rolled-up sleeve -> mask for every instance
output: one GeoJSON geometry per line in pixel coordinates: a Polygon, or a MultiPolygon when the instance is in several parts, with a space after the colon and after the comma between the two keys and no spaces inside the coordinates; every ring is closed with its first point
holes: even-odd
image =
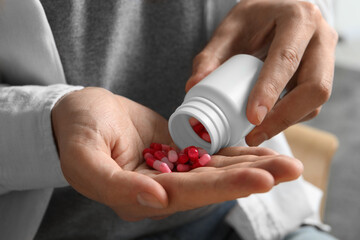
{"type": "Polygon", "coordinates": [[[0,194],[14,190],[23,190],[65,186],[68,184],[65,179],[62,173],[59,159],[52,131],[51,116],[51,109],[60,98],[71,91],[79,90],[83,87],[77,86],[71,86],[64,84],[58,84],[47,86],[0,86],[0,194]]]}

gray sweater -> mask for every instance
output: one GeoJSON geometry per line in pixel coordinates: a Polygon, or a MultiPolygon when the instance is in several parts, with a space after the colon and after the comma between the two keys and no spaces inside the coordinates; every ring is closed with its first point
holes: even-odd
{"type": "MultiPolygon", "coordinates": [[[[95,86],[103,87],[115,93],[129,98],[151,108],[167,118],[183,100],[185,83],[190,75],[193,57],[204,47],[207,37],[207,32],[206,0],[124,0],[116,1],[94,0],[41,0],[51,27],[64,69],[67,83],[72,85],[95,86]]],[[[217,206],[207,207],[184,213],[179,213],[161,221],[146,220],[134,223],[130,223],[120,220],[109,208],[88,199],[77,193],[70,187],[55,189],[47,211],[37,235],[36,239],[123,239],[132,238],[145,234],[160,231],[196,219],[208,213],[217,206]]]]}

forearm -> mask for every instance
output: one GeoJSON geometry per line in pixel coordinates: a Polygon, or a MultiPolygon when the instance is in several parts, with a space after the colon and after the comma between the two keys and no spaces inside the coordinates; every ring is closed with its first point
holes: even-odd
{"type": "Polygon", "coordinates": [[[12,190],[20,190],[63,186],[67,184],[62,174],[55,143],[53,138],[51,122],[51,110],[57,100],[67,93],[81,88],[67,85],[53,85],[45,87],[39,86],[4,87],[3,84],[0,88],[0,190],[0,194],[12,190]]]}

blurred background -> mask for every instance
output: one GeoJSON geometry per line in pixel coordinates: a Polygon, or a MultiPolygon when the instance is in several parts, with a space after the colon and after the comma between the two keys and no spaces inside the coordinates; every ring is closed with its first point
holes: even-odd
{"type": "Polygon", "coordinates": [[[360,1],[354,0],[334,0],[334,5],[335,27],[340,37],[336,53],[336,65],[333,90],[331,98],[324,106],[318,117],[306,123],[308,125],[331,132],[337,136],[339,140],[339,148],[334,157],[332,162],[329,181],[324,222],[332,226],[332,234],[341,239],[348,240],[359,239],[360,233],[360,126],[360,1]]]}

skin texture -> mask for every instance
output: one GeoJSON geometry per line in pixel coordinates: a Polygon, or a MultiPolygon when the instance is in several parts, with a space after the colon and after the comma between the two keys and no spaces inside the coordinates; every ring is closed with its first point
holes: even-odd
{"type": "Polygon", "coordinates": [[[303,168],[301,162],[290,157],[280,155],[269,149],[254,147],[237,147],[223,149],[213,157],[209,165],[183,173],[161,173],[147,167],[142,156],[142,150],[153,142],[173,144],[169,135],[166,120],[153,111],[139,104],[101,88],[87,88],[70,93],[59,100],[52,110],[52,118],[53,130],[59,152],[62,170],[66,179],[74,189],[89,198],[108,205],[124,220],[134,221],[150,217],[156,219],[162,218],[176,212],[190,209],[247,196],[253,193],[267,192],[278,183],[295,179],[301,175],[303,168]]]}
{"type": "Polygon", "coordinates": [[[323,18],[319,9],[311,3],[294,0],[242,0],[231,11],[217,29],[209,43],[195,58],[193,64],[193,73],[186,85],[186,92],[225,61],[235,54],[251,54],[263,60],[264,64],[259,76],[258,80],[248,98],[247,113],[248,121],[257,126],[245,137],[249,146],[256,146],[269,139],[293,124],[313,118],[320,112],[321,107],[330,97],[332,86],[335,59],[334,55],[338,37],[334,29],[328,25],[323,18]],[[286,94],[280,99],[280,94],[285,90],[286,94]]]}

